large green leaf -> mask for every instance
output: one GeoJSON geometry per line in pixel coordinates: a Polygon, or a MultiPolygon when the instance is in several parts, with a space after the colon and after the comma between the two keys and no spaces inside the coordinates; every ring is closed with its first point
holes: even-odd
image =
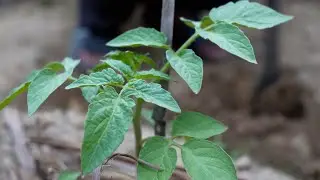
{"type": "Polygon", "coordinates": [[[196,138],[201,139],[206,139],[213,136],[218,135],[226,131],[227,129],[228,128],[218,121],[210,117],[197,112],[184,112],[178,116],[176,120],[173,121],[172,130],[172,136],[184,136],[196,138]]]}
{"type": "Polygon", "coordinates": [[[83,87],[81,88],[82,94],[86,101],[90,103],[91,103],[92,99],[97,95],[100,87],[96,86],[90,86],[88,87],[83,87]]]}
{"type": "Polygon", "coordinates": [[[52,93],[60,86],[72,75],[74,68],[78,65],[80,61],[75,61],[69,58],[66,58],[62,63],[65,69],[65,72],[59,74],[58,75],[54,69],[45,69],[41,70],[30,84],[27,96],[28,112],[29,115],[32,115],[49,96],[52,93]]]}
{"type": "Polygon", "coordinates": [[[37,76],[41,70],[36,70],[32,71],[28,76],[27,75],[26,82],[30,82],[34,80],[37,76]]]}
{"type": "Polygon", "coordinates": [[[98,94],[92,101],[89,107],[85,123],[85,132],[82,146],[81,157],[81,164],[82,170],[85,175],[92,172],[95,168],[102,164],[104,160],[114,152],[122,142],[130,124],[132,120],[133,116],[132,109],[135,104],[131,98],[121,96],[114,89],[110,87],[106,87],[104,92],[98,94]]]}
{"type": "Polygon", "coordinates": [[[179,106],[175,100],[171,95],[170,92],[166,91],[165,89],[161,88],[161,85],[156,83],[147,83],[146,81],[142,80],[133,80],[129,82],[128,82],[124,88],[123,93],[124,96],[130,96],[132,95],[138,98],[140,98],[147,102],[152,103],[157,105],[168,109],[174,112],[179,112],[180,114],[181,110],[179,106]]]}
{"type": "Polygon", "coordinates": [[[143,54],[136,53],[131,51],[112,51],[105,56],[107,57],[115,60],[119,60],[123,62],[128,65],[135,71],[139,70],[143,62],[144,63],[151,65],[154,69],[156,67],[156,63],[149,57],[143,54]]]}
{"type": "Polygon", "coordinates": [[[77,179],[81,174],[80,172],[70,171],[64,171],[60,173],[58,179],[59,180],[77,180],[77,179]]]}
{"type": "Polygon", "coordinates": [[[154,70],[156,69],[153,69],[145,71],[140,71],[136,73],[134,77],[137,79],[152,80],[168,80],[166,81],[170,80],[170,79],[169,75],[166,74],[160,71],[154,70]]]}
{"type": "Polygon", "coordinates": [[[204,140],[191,140],[182,146],[182,159],[187,172],[193,180],[237,180],[236,171],[231,158],[223,149],[211,142],[204,140]]]}
{"type": "Polygon", "coordinates": [[[153,28],[149,28],[139,27],[140,28],[133,29],[126,32],[120,35],[107,43],[107,46],[116,47],[131,47],[146,46],[164,48],[168,48],[167,41],[167,39],[164,34],[160,32],[153,28]]]}
{"type": "Polygon", "coordinates": [[[217,8],[213,8],[210,13],[210,16],[213,21],[223,21],[229,23],[234,23],[257,29],[263,29],[272,27],[288,21],[294,17],[279,13],[272,9],[259,3],[246,1],[239,1],[235,3],[230,2],[223,6],[217,8]]]}
{"type": "Polygon", "coordinates": [[[167,51],[166,54],[167,59],[172,67],[185,81],[194,93],[198,94],[200,92],[202,84],[203,76],[203,63],[201,58],[196,55],[193,51],[189,49],[184,49],[180,54],[176,54],[174,51],[170,50],[167,51]]]}
{"type": "Polygon", "coordinates": [[[109,65],[113,68],[121,73],[126,77],[132,77],[134,75],[134,71],[130,68],[131,67],[121,61],[117,60],[109,59],[105,60],[102,61],[109,65]]]}
{"type": "Polygon", "coordinates": [[[149,139],[148,139],[142,149],[139,155],[139,159],[143,160],[151,164],[159,166],[162,170],[156,170],[143,164],[139,163],[137,168],[138,174],[138,180],[168,180],[171,176],[176,166],[177,158],[177,154],[176,150],[170,147],[170,142],[166,139],[162,137],[153,137],[149,139]]]}
{"type": "Polygon", "coordinates": [[[207,31],[199,28],[196,28],[197,33],[204,39],[208,39],[219,46],[221,48],[249,62],[253,63],[257,63],[256,60],[253,48],[249,40],[246,36],[238,27],[231,24],[226,23],[222,22],[217,22],[219,23],[214,24],[213,28],[207,31]]]}
{"type": "Polygon", "coordinates": [[[113,69],[109,68],[107,69],[105,69],[100,72],[96,72],[92,73],[88,76],[89,75],[82,75],[75,81],[66,87],[66,89],[70,89],[75,88],[89,86],[98,86],[112,84],[118,84],[122,85],[124,82],[124,80],[122,76],[116,73],[113,69]]]}

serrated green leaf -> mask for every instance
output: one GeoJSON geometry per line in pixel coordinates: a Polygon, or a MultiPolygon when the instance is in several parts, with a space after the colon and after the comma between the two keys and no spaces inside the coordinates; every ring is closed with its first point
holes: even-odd
{"type": "Polygon", "coordinates": [[[160,32],[153,28],[149,28],[139,27],[140,28],[133,29],[126,32],[120,35],[107,43],[107,46],[116,47],[133,47],[146,46],[162,48],[168,48],[167,41],[167,39],[164,34],[160,32]]]}
{"type": "Polygon", "coordinates": [[[166,74],[160,71],[154,70],[156,69],[152,69],[150,70],[144,71],[140,71],[136,73],[134,77],[137,79],[152,80],[165,80],[169,81],[170,79],[169,75],[166,74]]]}
{"type": "Polygon", "coordinates": [[[171,93],[162,88],[160,84],[154,83],[147,83],[146,81],[142,80],[133,80],[129,82],[128,82],[123,89],[123,96],[130,96],[132,95],[138,98],[140,98],[147,102],[152,103],[157,105],[168,109],[174,112],[180,113],[181,111],[180,107],[179,106],[175,100],[171,95],[171,93]]]}
{"type": "Polygon", "coordinates": [[[175,149],[171,148],[170,147],[170,142],[166,139],[162,137],[153,137],[149,139],[148,139],[145,144],[141,150],[139,155],[139,159],[143,160],[151,164],[161,166],[159,167],[163,170],[156,170],[149,167],[143,164],[139,163],[137,168],[138,174],[138,180],[168,180],[171,176],[176,166],[177,158],[177,153],[175,149]]]}
{"type": "Polygon", "coordinates": [[[102,61],[109,65],[114,69],[118,71],[124,75],[126,77],[132,77],[134,74],[133,70],[126,64],[121,61],[117,60],[110,59],[104,60],[102,61]]]}
{"type": "Polygon", "coordinates": [[[58,179],[59,180],[77,180],[77,179],[81,174],[80,172],[72,171],[64,171],[60,173],[58,179]]]}
{"type": "Polygon", "coordinates": [[[230,157],[223,149],[211,142],[204,140],[191,140],[182,146],[182,159],[187,172],[193,180],[237,180],[236,172],[235,167],[230,157]]]}
{"type": "Polygon", "coordinates": [[[201,139],[206,139],[216,135],[218,135],[226,131],[227,127],[218,121],[210,117],[197,112],[184,112],[178,116],[173,122],[172,129],[172,136],[184,136],[196,138],[201,139]]]}
{"type": "Polygon", "coordinates": [[[92,99],[98,94],[99,88],[100,87],[95,87],[96,86],[92,87],[83,87],[81,88],[82,94],[86,101],[90,103],[91,103],[92,99]]]}
{"type": "Polygon", "coordinates": [[[115,60],[119,60],[123,62],[128,65],[135,71],[139,70],[141,67],[142,63],[145,63],[150,65],[154,68],[156,67],[156,63],[149,57],[145,55],[137,53],[130,51],[112,51],[105,56],[107,57],[115,60]]]}
{"type": "Polygon", "coordinates": [[[269,28],[291,20],[293,16],[284,15],[268,7],[261,4],[255,2],[243,1],[239,1],[235,3],[230,2],[223,6],[217,8],[213,8],[210,12],[210,16],[213,21],[223,21],[229,23],[234,23],[246,26],[251,28],[262,29],[269,28]]]}
{"type": "Polygon", "coordinates": [[[95,168],[102,164],[104,160],[114,152],[122,142],[130,124],[132,120],[133,116],[132,109],[135,103],[131,98],[121,96],[111,87],[106,87],[103,92],[98,94],[92,101],[89,107],[85,123],[85,132],[82,146],[81,157],[81,164],[82,170],[85,175],[92,172],[95,168]]]}
{"type": "Polygon", "coordinates": [[[188,85],[194,93],[198,94],[200,92],[202,84],[203,76],[203,63],[201,58],[196,55],[193,51],[189,49],[184,49],[186,50],[181,51],[181,53],[177,55],[174,51],[170,50],[169,49],[166,53],[166,57],[172,67],[188,85]]]}
{"type": "Polygon", "coordinates": [[[28,83],[24,83],[17,87],[12,90],[11,91],[7,97],[0,102],[0,111],[8,105],[18,96],[27,90],[29,86],[30,82],[26,82],[28,83]]]}
{"type": "Polygon", "coordinates": [[[198,28],[196,28],[197,33],[204,39],[208,39],[219,46],[221,48],[251,63],[257,63],[256,60],[253,48],[248,38],[247,37],[238,27],[231,24],[226,23],[222,22],[217,22],[219,23],[214,24],[212,29],[208,30],[208,31],[198,28]]]}
{"type": "Polygon", "coordinates": [[[78,65],[80,61],[75,61],[69,58],[65,58],[63,62],[62,63],[64,67],[65,71],[65,72],[58,74],[52,69],[45,69],[41,70],[30,84],[27,96],[28,112],[29,115],[32,115],[49,96],[52,93],[60,86],[72,75],[74,68],[78,65]]]}
{"type": "Polygon", "coordinates": [[[100,72],[95,72],[88,75],[82,75],[75,81],[66,87],[66,89],[71,89],[80,87],[91,86],[98,86],[112,84],[118,84],[122,85],[124,82],[124,80],[122,76],[116,73],[113,69],[109,68],[107,69],[105,69],[100,72]]]}

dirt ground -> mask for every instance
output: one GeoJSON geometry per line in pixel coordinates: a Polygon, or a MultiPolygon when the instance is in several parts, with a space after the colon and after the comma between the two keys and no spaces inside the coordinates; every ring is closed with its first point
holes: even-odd
{"type": "MultiPolygon", "coordinates": [[[[281,43],[281,59],[283,66],[283,73],[279,81],[264,92],[260,103],[255,105],[262,113],[255,116],[250,114],[250,99],[252,95],[253,86],[258,76],[261,65],[254,66],[230,56],[225,56],[221,60],[212,62],[206,64],[203,87],[199,95],[193,95],[186,85],[176,74],[172,73],[173,81],[170,85],[170,89],[183,109],[200,111],[222,121],[229,126],[229,130],[221,139],[228,151],[236,157],[248,155],[261,164],[269,166],[284,172],[302,180],[320,180],[320,147],[318,140],[320,133],[319,109],[320,105],[320,84],[318,78],[320,74],[320,25],[318,21],[320,14],[318,8],[320,4],[316,1],[283,0],[285,13],[296,15],[295,20],[282,26],[281,43]],[[287,117],[298,111],[302,111],[302,116],[297,118],[287,117]]],[[[11,88],[17,86],[30,71],[41,66],[49,61],[62,59],[67,53],[68,41],[75,22],[75,0],[69,1],[57,0],[52,4],[48,6],[35,1],[0,8],[0,53],[2,63],[0,67],[0,98],[5,97],[11,88]]],[[[0,115],[0,158],[5,160],[0,166],[0,179],[21,179],[13,173],[19,169],[17,158],[12,155],[12,147],[14,143],[12,139],[15,135],[10,135],[10,126],[4,126],[6,118],[20,119],[22,123],[22,128],[26,133],[28,139],[42,145],[30,145],[31,153],[35,160],[35,165],[43,169],[35,172],[47,174],[49,169],[53,172],[57,169],[66,167],[75,169],[79,168],[79,150],[83,132],[83,122],[87,105],[79,96],[79,92],[75,91],[69,92],[58,90],[41,109],[39,113],[32,117],[25,115],[25,107],[26,98],[22,96],[15,101],[13,105],[0,115]]],[[[262,41],[262,33],[250,32],[250,36],[256,50],[258,60],[263,64],[264,47],[262,41]]],[[[132,153],[132,143],[133,139],[131,129],[125,141],[117,151],[132,153]]],[[[152,130],[150,126],[144,125],[144,136],[152,136],[152,130]]],[[[167,119],[172,119],[173,115],[169,113],[167,119]]]]}

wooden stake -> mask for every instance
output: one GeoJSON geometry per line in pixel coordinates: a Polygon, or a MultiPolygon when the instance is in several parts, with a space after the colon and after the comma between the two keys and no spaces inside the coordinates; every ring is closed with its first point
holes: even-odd
{"type": "MultiPolygon", "coordinates": [[[[175,2],[175,0],[163,0],[162,2],[162,6],[161,27],[161,31],[167,36],[169,45],[172,45],[173,34],[174,22],[175,2]]],[[[165,113],[166,113],[166,109],[158,106],[155,106],[153,111],[153,115],[152,116],[155,121],[155,134],[161,136],[165,136],[165,132],[166,122],[164,119],[165,113]]],[[[161,68],[165,63],[165,56],[163,52],[163,55],[158,63],[158,67],[161,68]]],[[[168,81],[164,81],[160,83],[164,89],[168,89],[168,81]]]]}

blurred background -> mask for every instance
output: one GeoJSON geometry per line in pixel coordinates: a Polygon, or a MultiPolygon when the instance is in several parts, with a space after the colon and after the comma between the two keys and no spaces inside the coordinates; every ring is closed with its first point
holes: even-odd
{"type": "MultiPolygon", "coordinates": [[[[260,31],[248,29],[244,29],[252,43],[257,57],[258,65],[250,64],[204,42],[196,48],[203,55],[205,67],[203,87],[199,95],[193,95],[184,82],[173,72],[170,90],[183,109],[198,111],[214,117],[229,126],[229,130],[224,135],[213,140],[219,142],[232,156],[238,168],[239,180],[320,180],[320,119],[320,81],[316,79],[320,76],[320,0],[275,0],[273,5],[283,13],[295,16],[294,20],[271,30],[260,31]]],[[[14,180],[37,179],[54,179],[60,169],[79,169],[79,155],[83,133],[83,126],[87,105],[78,91],[66,91],[61,88],[56,91],[34,116],[28,117],[26,113],[26,97],[22,94],[12,105],[0,112],[0,179],[14,180]]],[[[4,98],[12,88],[16,87],[31,71],[51,61],[59,61],[70,54],[71,40],[78,21],[78,0],[0,0],[0,99],[4,98]]],[[[116,162],[105,169],[102,179],[135,179],[133,167],[122,161],[116,162]]],[[[121,31],[143,25],[144,6],[140,4],[133,10],[128,19],[121,22],[121,31]]],[[[131,128],[123,143],[116,152],[132,154],[134,149],[134,138],[131,128]]],[[[153,135],[153,130],[151,124],[143,123],[143,133],[145,137],[153,135]]],[[[257,2],[269,5],[271,1],[261,0],[257,2]]],[[[174,118],[174,114],[168,112],[167,120],[174,118]]],[[[183,175],[177,175],[176,179],[183,179],[183,175]]],[[[153,55],[157,58],[157,51],[153,55]]]]}

